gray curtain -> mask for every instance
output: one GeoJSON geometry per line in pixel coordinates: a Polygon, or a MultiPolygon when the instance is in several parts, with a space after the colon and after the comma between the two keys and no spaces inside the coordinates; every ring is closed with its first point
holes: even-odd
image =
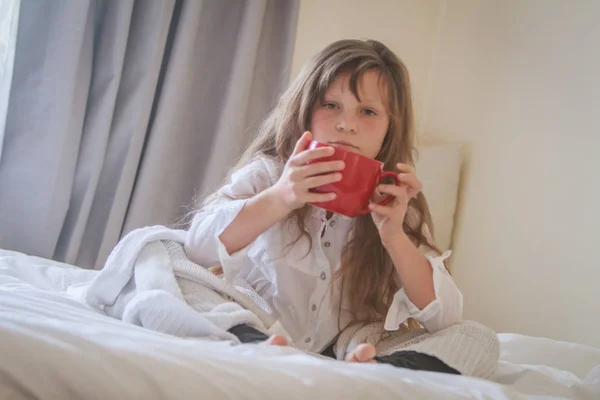
{"type": "Polygon", "coordinates": [[[13,79],[9,100],[3,152],[0,162],[0,247],[67,262],[89,268],[102,266],[107,256],[122,235],[135,228],[153,224],[169,224],[185,214],[195,194],[204,193],[218,185],[235,159],[252,138],[257,125],[266,115],[287,83],[297,20],[297,0],[171,0],[21,0],[13,79]]]}

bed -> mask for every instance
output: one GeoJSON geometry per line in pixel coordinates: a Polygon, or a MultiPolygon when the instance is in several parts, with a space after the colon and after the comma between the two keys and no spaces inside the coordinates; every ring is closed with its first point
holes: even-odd
{"type": "MultiPolygon", "coordinates": [[[[77,268],[70,265],[0,249],[0,399],[196,399],[200,398],[291,399],[353,399],[424,398],[447,399],[477,398],[504,399],[600,399],[600,350],[581,345],[513,334],[498,334],[501,345],[501,361],[495,382],[439,373],[414,371],[375,364],[351,364],[314,357],[290,348],[258,345],[233,345],[227,342],[175,337],[148,330],[99,314],[75,298],[64,293],[65,288],[75,283],[89,281],[97,272],[77,268]]],[[[461,163],[461,147],[454,145],[439,145],[421,149],[417,170],[429,200],[436,230],[437,243],[442,248],[450,248],[461,163]]]]}
{"type": "Polygon", "coordinates": [[[495,382],[437,373],[405,370],[386,365],[352,364],[312,357],[291,348],[257,345],[234,345],[224,342],[174,337],[144,329],[99,314],[63,291],[68,285],[89,280],[95,272],[15,252],[0,250],[0,398],[72,399],[141,398],[147,399],[228,398],[269,399],[343,398],[348,399],[426,398],[447,399],[470,398],[513,399],[600,399],[600,350],[581,345],[513,334],[499,334],[501,357],[499,372],[495,382]]]}

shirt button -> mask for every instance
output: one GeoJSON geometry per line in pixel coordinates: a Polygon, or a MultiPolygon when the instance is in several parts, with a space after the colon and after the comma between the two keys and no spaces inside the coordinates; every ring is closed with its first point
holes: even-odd
{"type": "Polygon", "coordinates": [[[311,308],[313,312],[314,311],[315,311],[317,307],[315,307],[317,306],[313,304],[311,308]]]}
{"type": "Polygon", "coordinates": [[[324,246],[327,248],[329,248],[331,245],[332,244],[328,241],[324,243],[324,246]]]}
{"type": "Polygon", "coordinates": [[[325,280],[327,276],[325,272],[322,272],[320,276],[321,279],[324,280],[325,280]]]}
{"type": "Polygon", "coordinates": [[[305,339],[305,343],[310,343],[311,342],[311,338],[309,337],[305,339]]]}
{"type": "Polygon", "coordinates": [[[333,227],[335,225],[335,221],[331,221],[329,225],[331,226],[329,227],[333,227]]]}

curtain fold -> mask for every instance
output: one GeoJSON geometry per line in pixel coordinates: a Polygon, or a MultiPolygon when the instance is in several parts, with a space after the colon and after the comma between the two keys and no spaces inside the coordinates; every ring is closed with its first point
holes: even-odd
{"type": "Polygon", "coordinates": [[[9,96],[12,78],[18,21],[20,5],[20,0],[2,0],[0,3],[0,163],[2,159],[2,152],[9,96]]]}
{"type": "Polygon", "coordinates": [[[296,26],[298,4],[296,0],[205,1],[131,0],[110,1],[52,0],[21,0],[13,81],[8,107],[3,158],[0,164],[0,247],[63,261],[85,267],[101,267],[110,251],[122,235],[140,226],[171,223],[186,213],[195,193],[205,192],[220,182],[235,159],[255,133],[253,122],[264,118],[287,83],[296,26]]]}

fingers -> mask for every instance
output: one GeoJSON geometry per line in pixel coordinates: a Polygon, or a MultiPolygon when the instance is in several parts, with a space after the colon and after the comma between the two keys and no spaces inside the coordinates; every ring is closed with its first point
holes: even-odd
{"type": "Polygon", "coordinates": [[[416,196],[422,189],[422,183],[420,182],[415,174],[415,170],[411,165],[400,163],[396,165],[400,172],[398,176],[399,181],[403,184],[409,186],[409,190],[408,193],[411,198],[416,196]]]}
{"type": "Polygon", "coordinates": [[[381,193],[390,195],[400,199],[408,199],[408,188],[404,186],[391,185],[385,184],[381,184],[377,186],[377,190],[381,193]]]}
{"type": "Polygon", "coordinates": [[[333,155],[336,150],[332,147],[318,147],[318,148],[302,151],[298,154],[295,155],[290,158],[290,164],[296,166],[301,166],[305,164],[310,161],[320,158],[324,158],[333,155]]]}
{"type": "Polygon", "coordinates": [[[332,201],[333,200],[337,197],[335,193],[317,193],[309,192],[306,198],[305,202],[308,203],[316,203],[332,201]]]}
{"type": "Polygon", "coordinates": [[[413,197],[422,190],[422,184],[414,174],[402,173],[398,175],[398,178],[403,185],[408,186],[409,194],[413,197]]]}
{"type": "Polygon", "coordinates": [[[297,180],[312,176],[319,175],[336,172],[343,170],[346,164],[342,161],[329,161],[327,162],[315,162],[314,164],[304,165],[300,167],[296,167],[292,175],[292,180],[297,180]]]}
{"type": "Polygon", "coordinates": [[[302,182],[302,186],[309,189],[318,187],[327,184],[340,181],[342,178],[342,173],[331,173],[333,174],[320,175],[307,178],[302,182]]]}
{"type": "Polygon", "coordinates": [[[377,187],[380,192],[386,195],[394,196],[396,202],[391,204],[381,205],[374,202],[370,203],[369,206],[370,211],[375,213],[381,217],[391,217],[395,214],[394,205],[398,201],[405,203],[407,203],[410,198],[407,192],[407,188],[402,186],[381,184],[377,187]]]}
{"type": "Polygon", "coordinates": [[[415,170],[414,169],[411,165],[407,164],[399,163],[396,165],[398,169],[399,170],[404,173],[411,174],[415,174],[415,170]]]}
{"type": "Polygon", "coordinates": [[[303,134],[298,141],[297,141],[292,154],[292,157],[304,151],[312,139],[312,134],[309,130],[303,133],[303,134]]]}

